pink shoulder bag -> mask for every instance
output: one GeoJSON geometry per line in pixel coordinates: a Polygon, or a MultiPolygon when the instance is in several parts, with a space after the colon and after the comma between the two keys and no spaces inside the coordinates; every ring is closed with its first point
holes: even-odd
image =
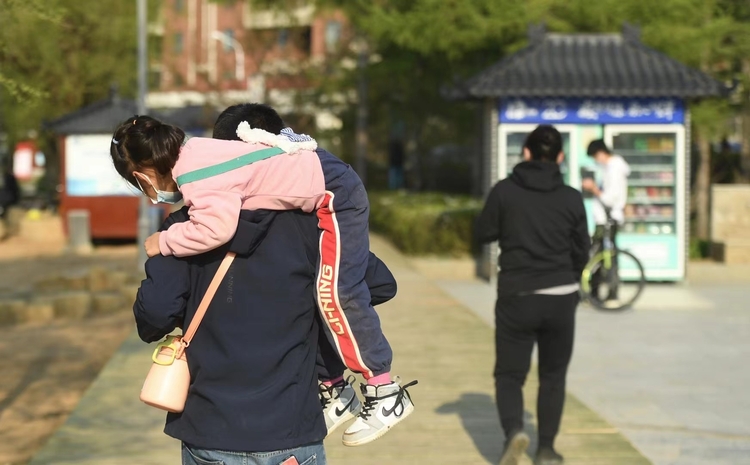
{"type": "Polygon", "coordinates": [[[162,342],[158,344],[152,356],[153,364],[147,376],[141,391],[140,400],[149,405],[170,412],[179,413],[184,410],[190,383],[190,378],[185,351],[189,346],[206,312],[209,305],[235,257],[234,252],[229,252],[223,260],[216,274],[212,280],[189,326],[183,336],[169,336],[162,342]]]}

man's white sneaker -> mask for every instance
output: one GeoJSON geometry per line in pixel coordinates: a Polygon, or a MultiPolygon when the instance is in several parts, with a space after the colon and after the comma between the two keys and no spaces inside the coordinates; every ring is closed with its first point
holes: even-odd
{"type": "Polygon", "coordinates": [[[518,465],[520,460],[526,452],[530,442],[529,436],[524,431],[519,431],[509,437],[506,441],[503,454],[499,465],[518,465]]]}
{"type": "Polygon", "coordinates": [[[354,418],[360,412],[362,407],[354,389],[350,382],[354,380],[354,376],[347,379],[343,380],[336,384],[328,386],[322,383],[319,386],[319,396],[323,410],[327,429],[327,434],[329,434],[344,423],[354,418]]]}
{"type": "Polygon", "coordinates": [[[346,430],[343,436],[343,445],[348,446],[360,446],[373,441],[383,436],[394,426],[410,415],[415,410],[409,394],[406,388],[415,385],[418,381],[413,381],[402,387],[397,376],[392,383],[378,386],[368,385],[361,385],[361,389],[365,399],[364,407],[353,424],[346,430]]]}

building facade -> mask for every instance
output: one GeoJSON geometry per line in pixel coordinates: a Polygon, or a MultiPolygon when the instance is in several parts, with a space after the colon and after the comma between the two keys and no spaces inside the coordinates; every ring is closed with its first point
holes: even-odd
{"type": "Polygon", "coordinates": [[[253,8],[251,2],[241,0],[218,3],[207,0],[164,0],[156,23],[151,26],[151,34],[161,52],[157,62],[151,64],[152,84],[147,103],[150,108],[178,108],[198,105],[220,107],[235,103],[252,102],[267,102],[283,113],[293,112],[296,94],[312,87],[308,71],[338,53],[348,36],[345,17],[338,11],[318,11],[307,2],[300,1],[292,11],[265,10],[253,8]]]}

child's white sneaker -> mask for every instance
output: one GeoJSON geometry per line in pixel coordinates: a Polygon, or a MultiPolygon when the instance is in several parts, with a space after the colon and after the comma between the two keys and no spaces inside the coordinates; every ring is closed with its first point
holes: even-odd
{"type": "Polygon", "coordinates": [[[365,398],[365,403],[355,422],[346,430],[343,436],[343,445],[348,446],[360,446],[373,441],[383,436],[394,426],[410,415],[414,409],[414,405],[407,390],[408,387],[415,385],[418,381],[413,381],[402,387],[399,378],[395,377],[393,382],[383,385],[361,385],[361,390],[365,398]]]}
{"type": "Polygon", "coordinates": [[[328,386],[322,383],[319,386],[319,397],[324,414],[328,435],[344,423],[354,418],[360,412],[362,407],[360,402],[353,387],[350,383],[355,378],[351,377],[347,380],[342,380],[338,383],[328,386]]]}

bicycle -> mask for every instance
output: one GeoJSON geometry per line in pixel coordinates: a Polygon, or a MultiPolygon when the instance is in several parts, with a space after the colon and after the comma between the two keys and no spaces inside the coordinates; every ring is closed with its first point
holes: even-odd
{"type": "Polygon", "coordinates": [[[630,308],[643,291],[646,281],[644,268],[640,262],[631,252],[617,248],[615,241],[615,228],[617,223],[611,216],[611,209],[603,205],[607,220],[603,227],[603,239],[601,244],[592,248],[591,257],[584,269],[581,280],[581,290],[582,300],[586,301],[598,310],[620,311],[630,308]],[[620,271],[623,264],[633,273],[626,281],[628,286],[635,286],[631,297],[624,300],[620,298],[610,299],[613,294],[617,294],[622,286],[623,282],[620,271]],[[603,285],[607,294],[604,300],[600,298],[603,285]]]}

